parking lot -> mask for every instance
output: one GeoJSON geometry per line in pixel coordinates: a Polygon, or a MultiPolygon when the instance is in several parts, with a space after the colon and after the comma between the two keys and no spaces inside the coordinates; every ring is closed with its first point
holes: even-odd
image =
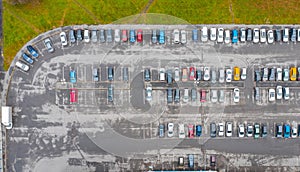
{"type": "MultiPolygon", "coordinates": [[[[8,171],[28,170],[28,164],[34,172],[45,169],[49,163],[57,163],[57,171],[64,169],[72,170],[76,167],[83,171],[90,170],[108,171],[108,169],[119,171],[131,170],[166,169],[189,169],[188,155],[194,154],[194,169],[231,170],[248,170],[295,171],[299,170],[299,137],[293,138],[276,138],[276,125],[285,124],[298,128],[300,96],[299,81],[257,81],[255,71],[266,69],[300,67],[298,42],[277,42],[269,43],[238,42],[237,44],[213,41],[194,41],[192,35],[193,29],[198,28],[200,33],[202,26],[163,26],[165,37],[165,44],[154,44],[152,38],[153,29],[159,30],[158,26],[143,26],[143,38],[141,42],[100,42],[91,42],[78,41],[62,46],[59,34],[62,30],[68,34],[70,29],[85,28],[81,26],[74,26],[55,30],[44,34],[32,45],[40,55],[29,67],[29,71],[24,71],[19,68],[15,68],[11,81],[7,98],[7,105],[13,106],[14,129],[7,131],[8,147],[8,171]],[[252,136],[239,137],[238,127],[241,123],[245,126],[258,124],[267,126],[267,136],[256,139],[252,136]],[[278,85],[289,89],[289,99],[280,98],[270,102],[270,89],[276,89],[278,85]],[[225,130],[224,136],[211,137],[211,123],[223,123],[225,130]],[[174,43],[174,29],[187,30],[186,44],[174,43]],[[247,79],[234,79],[236,67],[247,70],[247,79]],[[191,75],[191,70],[200,71],[204,74],[207,66],[210,70],[210,80],[205,80],[204,75],[198,79],[198,74],[191,75]],[[51,53],[47,52],[43,40],[48,37],[51,39],[55,51],[51,53]],[[227,81],[228,74],[225,72],[225,81],[220,81],[220,69],[232,71],[232,80],[227,81]],[[190,138],[189,125],[202,127],[201,136],[196,136],[196,129],[190,138]],[[185,139],[179,138],[179,124],[184,124],[185,139]],[[174,123],[173,137],[168,137],[168,123],[174,123]],[[232,122],[232,136],[226,137],[227,123],[232,122]],[[187,81],[183,81],[183,69],[187,69],[187,81]],[[176,81],[175,68],[179,69],[180,79],[176,81]],[[255,98],[255,87],[259,87],[259,98],[255,98]],[[211,156],[216,156],[217,164],[211,164],[211,156]],[[164,136],[160,136],[160,125],[164,126],[164,136]],[[184,164],[178,165],[179,157],[184,157],[184,164]],[[145,70],[150,70],[150,79],[146,79],[145,70]],[[184,99],[185,89],[189,90],[188,99],[184,99]],[[71,72],[75,73],[76,82],[71,82],[72,78],[71,72]],[[212,71],[217,73],[215,80],[211,78],[212,71]],[[145,90],[151,86],[151,97],[145,90]],[[179,90],[179,99],[176,99],[175,90],[179,90]],[[168,71],[172,75],[170,83],[168,79],[168,71]],[[194,100],[192,96],[192,89],[196,90],[194,100]],[[129,71],[124,80],[124,69],[129,71]],[[224,98],[220,98],[220,92],[224,92],[224,98]],[[235,92],[236,87],[239,91],[238,98],[235,92]],[[94,73],[97,68],[97,82],[94,73]],[[165,71],[162,80],[161,69],[165,71]],[[21,157],[25,157],[23,161],[17,161],[21,157]],[[173,93],[168,95],[168,88],[173,93]],[[23,151],[16,153],[21,147],[23,151]],[[111,77],[110,70],[114,71],[111,77]]],[[[89,30],[115,28],[117,26],[90,26],[89,30]]],[[[121,26],[128,30],[133,29],[138,30],[142,26],[121,26]]],[[[27,52],[26,47],[20,52],[27,52]]]]}

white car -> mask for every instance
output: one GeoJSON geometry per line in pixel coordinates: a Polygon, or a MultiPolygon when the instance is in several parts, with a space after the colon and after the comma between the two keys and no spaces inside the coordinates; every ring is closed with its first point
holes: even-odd
{"type": "Polygon", "coordinates": [[[208,31],[207,27],[203,27],[201,30],[201,41],[203,42],[207,42],[208,40],[208,31]]]}
{"type": "Polygon", "coordinates": [[[227,44],[231,43],[230,42],[230,30],[225,30],[225,41],[223,41],[227,44]]]}
{"type": "Polygon", "coordinates": [[[187,35],[185,30],[181,30],[181,42],[182,44],[186,44],[187,40],[186,37],[187,39],[187,35]]]}
{"type": "Polygon", "coordinates": [[[84,32],[84,42],[88,43],[89,41],[90,43],[90,39],[89,30],[85,29],[84,32]]]}
{"type": "Polygon", "coordinates": [[[152,99],[152,87],[149,83],[149,85],[147,85],[146,90],[146,99],[147,101],[151,101],[152,99]]]}
{"type": "Polygon", "coordinates": [[[217,36],[216,38],[217,32],[216,28],[211,28],[210,31],[210,40],[212,41],[216,41],[216,40],[217,36]]]}
{"type": "Polygon", "coordinates": [[[296,138],[298,134],[297,127],[298,126],[292,126],[292,131],[291,136],[292,138],[296,138]]]}
{"type": "Polygon", "coordinates": [[[232,80],[232,69],[226,69],[226,82],[231,82],[232,80]]]}
{"type": "Polygon", "coordinates": [[[180,42],[180,33],[178,29],[175,29],[173,32],[173,34],[174,40],[173,40],[175,44],[179,44],[180,42]]]}
{"type": "Polygon", "coordinates": [[[61,44],[64,46],[65,46],[69,43],[67,43],[66,34],[65,32],[61,32],[60,35],[61,44]]]}
{"type": "Polygon", "coordinates": [[[289,28],[284,28],[283,33],[283,42],[288,42],[289,40],[289,28]]]}
{"type": "Polygon", "coordinates": [[[174,81],[176,82],[180,81],[180,71],[179,67],[175,67],[174,74],[174,81]]]}
{"type": "Polygon", "coordinates": [[[247,69],[246,68],[242,68],[241,79],[244,80],[246,79],[247,75],[247,69]]]}
{"type": "Polygon", "coordinates": [[[265,43],[266,41],[266,37],[267,37],[266,33],[266,29],[260,29],[260,41],[261,43],[265,43]]]}
{"type": "Polygon", "coordinates": [[[245,42],[246,40],[246,32],[245,28],[241,28],[240,30],[241,34],[240,39],[241,42],[245,42]]]}
{"type": "Polygon", "coordinates": [[[222,28],[218,28],[218,33],[217,42],[219,43],[223,43],[224,39],[224,29],[222,28]]]}
{"type": "Polygon", "coordinates": [[[273,30],[268,30],[267,35],[268,40],[267,40],[269,44],[272,44],[274,41],[274,34],[273,30]]]}
{"type": "Polygon", "coordinates": [[[253,31],[253,43],[259,43],[259,29],[258,28],[254,28],[253,31]]]}
{"type": "Polygon", "coordinates": [[[178,128],[179,138],[185,138],[185,135],[184,124],[178,124],[179,127],[178,128]]]}
{"type": "Polygon", "coordinates": [[[244,124],[239,124],[239,128],[238,135],[240,137],[244,137],[245,135],[245,129],[244,124]]]}
{"type": "Polygon", "coordinates": [[[209,81],[210,79],[210,71],[209,67],[204,67],[204,81],[209,81]]]}
{"type": "Polygon", "coordinates": [[[299,43],[300,39],[300,29],[297,29],[297,40],[299,43]]]}
{"type": "Polygon", "coordinates": [[[217,90],[211,90],[211,101],[212,103],[216,103],[218,101],[218,97],[217,90]]]}
{"type": "Polygon", "coordinates": [[[285,87],[284,86],[283,91],[284,100],[288,100],[289,98],[289,87],[285,87]]]}
{"type": "Polygon", "coordinates": [[[282,86],[277,86],[276,89],[276,98],[277,100],[282,99],[282,86]]]}
{"type": "Polygon", "coordinates": [[[247,127],[247,137],[252,137],[253,135],[253,126],[250,124],[248,124],[247,127]]]}
{"type": "Polygon", "coordinates": [[[218,136],[223,137],[224,135],[224,123],[219,123],[218,125],[219,129],[218,127],[219,131],[218,129],[219,133],[218,131],[218,136]]]}
{"type": "Polygon", "coordinates": [[[227,122],[226,125],[226,135],[227,137],[231,137],[232,135],[233,126],[231,122],[227,122]]]}
{"type": "Polygon", "coordinates": [[[16,66],[26,72],[29,70],[29,66],[19,61],[17,61],[16,64],[16,66]]]}
{"type": "Polygon", "coordinates": [[[235,103],[238,103],[240,98],[239,93],[239,89],[238,88],[234,88],[234,92],[233,90],[234,94],[234,95],[233,99],[235,103]]]}
{"type": "Polygon", "coordinates": [[[160,79],[159,77],[160,81],[165,81],[165,69],[164,68],[160,68],[160,79]]]}
{"type": "Polygon", "coordinates": [[[187,103],[189,99],[189,89],[187,88],[184,89],[183,102],[187,103]]]}
{"type": "Polygon", "coordinates": [[[220,69],[219,72],[219,81],[220,83],[224,83],[225,79],[225,73],[224,69],[220,69]]]}
{"type": "Polygon", "coordinates": [[[269,89],[269,95],[268,93],[269,97],[268,95],[269,98],[270,103],[271,102],[275,101],[275,89],[271,89],[273,88],[269,89]]]}
{"type": "Polygon", "coordinates": [[[121,41],[120,30],[119,29],[115,29],[114,32],[114,38],[115,42],[120,42],[121,41]]]}
{"type": "Polygon", "coordinates": [[[277,68],[277,75],[276,80],[278,81],[282,81],[282,69],[281,68],[277,68]]]}
{"type": "Polygon", "coordinates": [[[173,137],[174,133],[174,124],[172,123],[168,123],[168,137],[173,137]]]}

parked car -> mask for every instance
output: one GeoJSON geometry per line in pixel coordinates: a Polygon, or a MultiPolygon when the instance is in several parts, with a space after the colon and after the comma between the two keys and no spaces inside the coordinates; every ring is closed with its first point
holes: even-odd
{"type": "Polygon", "coordinates": [[[174,133],[174,124],[172,123],[168,123],[168,137],[173,137],[174,133]]]}
{"type": "Polygon", "coordinates": [[[22,70],[26,72],[29,71],[29,66],[22,62],[18,61],[17,61],[15,65],[16,66],[22,70]]]}
{"type": "Polygon", "coordinates": [[[190,70],[189,78],[191,81],[196,80],[196,71],[195,67],[190,67],[189,71],[190,70]]]}
{"type": "Polygon", "coordinates": [[[77,101],[77,89],[73,88],[71,88],[70,91],[70,103],[76,103],[77,101]]]}
{"type": "Polygon", "coordinates": [[[252,30],[253,29],[249,28],[247,30],[247,41],[252,41],[252,30]]]}
{"type": "Polygon", "coordinates": [[[123,70],[123,81],[128,81],[129,80],[129,76],[128,67],[124,67],[123,70]]]}
{"type": "Polygon", "coordinates": [[[117,43],[121,41],[120,30],[119,29],[115,29],[114,32],[114,39],[116,43],[117,41],[117,43]]]}
{"type": "Polygon", "coordinates": [[[143,33],[141,29],[137,30],[137,42],[143,42],[143,33]]]}
{"type": "Polygon", "coordinates": [[[174,74],[174,81],[176,82],[180,81],[180,72],[179,67],[175,67],[174,74]]]}
{"type": "Polygon", "coordinates": [[[245,135],[245,129],[244,124],[239,124],[238,133],[238,137],[244,137],[245,135]]]}
{"type": "Polygon", "coordinates": [[[201,30],[201,41],[203,42],[207,42],[208,40],[208,31],[207,27],[203,27],[201,30]]]}
{"type": "Polygon", "coordinates": [[[276,99],[278,100],[282,99],[282,86],[277,86],[276,89],[276,99]]]}
{"type": "Polygon", "coordinates": [[[189,138],[194,138],[194,125],[190,124],[189,126],[188,124],[188,134],[189,138]]]}
{"type": "Polygon", "coordinates": [[[178,160],[178,165],[179,167],[183,167],[184,165],[184,158],[183,157],[179,157],[178,160]]]}
{"type": "Polygon", "coordinates": [[[234,68],[234,79],[235,81],[239,81],[240,79],[240,68],[236,66],[234,68]]]}
{"type": "Polygon", "coordinates": [[[290,80],[292,81],[296,81],[297,77],[297,71],[296,67],[291,67],[290,70],[290,80]]]}
{"type": "Polygon", "coordinates": [[[290,96],[289,91],[289,87],[283,87],[283,94],[284,100],[288,100],[290,96]]]}
{"type": "Polygon", "coordinates": [[[246,80],[247,74],[247,69],[246,68],[242,68],[241,78],[242,80],[246,80]]]}
{"type": "Polygon", "coordinates": [[[287,43],[289,40],[289,29],[288,28],[284,28],[283,33],[283,42],[287,43]]]}
{"type": "Polygon", "coordinates": [[[232,69],[226,69],[226,82],[231,82],[232,80],[232,69]]]}
{"type": "Polygon", "coordinates": [[[230,43],[230,30],[225,30],[225,37],[224,41],[226,44],[230,43]]]}
{"type": "Polygon", "coordinates": [[[259,39],[260,41],[259,37],[260,33],[259,35],[259,29],[258,28],[254,28],[253,31],[253,36],[254,34],[253,39],[253,43],[259,43],[259,39]]]}
{"type": "Polygon", "coordinates": [[[245,42],[246,40],[246,32],[245,28],[241,28],[240,31],[240,36],[241,34],[240,39],[241,42],[245,42]]]}
{"type": "Polygon", "coordinates": [[[218,28],[218,33],[217,42],[219,43],[223,43],[224,41],[224,29],[222,28],[218,28]]]}
{"type": "Polygon", "coordinates": [[[198,30],[196,29],[195,28],[192,32],[192,40],[196,42],[197,40],[198,42],[198,30]]]}
{"type": "Polygon", "coordinates": [[[262,133],[261,131],[262,135],[262,136],[264,139],[267,135],[268,132],[267,129],[268,131],[267,126],[266,124],[262,124],[262,130],[261,128],[262,133]]]}
{"type": "Polygon", "coordinates": [[[180,101],[180,91],[177,87],[177,89],[175,89],[174,97],[174,101],[175,103],[179,103],[180,101]]]}
{"type": "Polygon", "coordinates": [[[281,68],[277,68],[276,72],[277,70],[276,80],[278,81],[282,81],[282,69],[281,68]]]}
{"type": "Polygon", "coordinates": [[[165,44],[165,34],[164,30],[160,30],[159,33],[159,44],[165,44]]]}
{"type": "Polygon", "coordinates": [[[300,29],[297,29],[297,40],[299,43],[300,39],[300,29]]]}
{"type": "Polygon", "coordinates": [[[275,75],[276,71],[275,73],[275,68],[271,68],[270,70],[269,81],[275,81],[275,75]]]}
{"type": "Polygon", "coordinates": [[[95,43],[98,41],[97,34],[97,30],[92,30],[91,33],[91,41],[95,43]]]}
{"type": "Polygon", "coordinates": [[[173,35],[174,39],[173,41],[175,44],[179,44],[180,42],[180,33],[178,29],[176,29],[173,31],[173,35]]]}
{"type": "Polygon", "coordinates": [[[290,38],[291,42],[294,42],[295,44],[297,37],[296,29],[295,28],[291,28],[290,31],[290,38]]]}
{"type": "Polygon", "coordinates": [[[268,96],[269,98],[270,103],[271,102],[275,101],[275,90],[271,88],[270,87],[268,96]]]}
{"type": "Polygon", "coordinates": [[[216,103],[218,101],[218,97],[217,90],[211,90],[211,101],[212,103],[216,103]]]}
{"type": "Polygon", "coordinates": [[[284,70],[283,68],[283,81],[289,81],[289,69],[285,68],[284,70]]]}
{"type": "Polygon", "coordinates": [[[298,77],[297,75],[297,80],[300,81],[300,67],[298,67],[297,69],[298,77]]]}
{"type": "Polygon", "coordinates": [[[226,122],[226,135],[227,137],[231,137],[232,136],[233,126],[232,122],[226,122]]]}
{"type": "Polygon", "coordinates": [[[215,155],[211,155],[210,158],[210,165],[211,167],[215,167],[216,165],[216,156],[215,155]]]}
{"type": "Polygon", "coordinates": [[[172,72],[171,70],[167,70],[166,74],[167,72],[166,77],[167,75],[167,82],[168,84],[172,84],[173,81],[172,72]]]}
{"type": "Polygon", "coordinates": [[[99,40],[100,38],[100,43],[104,43],[105,41],[105,30],[104,29],[100,29],[100,33],[99,40]]]}
{"type": "Polygon", "coordinates": [[[165,81],[165,69],[164,68],[160,68],[159,75],[160,82],[161,81],[165,81]]]}
{"type": "Polygon", "coordinates": [[[152,30],[152,35],[151,39],[153,44],[156,44],[157,42],[157,31],[156,30],[152,30]]]}
{"type": "Polygon", "coordinates": [[[268,40],[267,40],[269,44],[273,44],[274,42],[274,34],[273,30],[268,30],[267,35],[268,40]]]}
{"type": "Polygon", "coordinates": [[[185,138],[185,133],[184,124],[178,124],[178,128],[179,138],[185,138]]]}
{"type": "Polygon", "coordinates": [[[280,32],[283,32],[279,29],[276,29],[275,32],[275,41],[278,42],[282,41],[282,33],[280,32]]]}
{"type": "Polygon", "coordinates": [[[216,129],[216,124],[214,123],[210,123],[210,136],[212,137],[216,137],[217,127],[216,129]]]}
{"type": "Polygon", "coordinates": [[[260,125],[256,123],[254,126],[254,138],[259,138],[260,136],[260,125]]]}
{"type": "Polygon", "coordinates": [[[217,79],[217,75],[215,70],[212,70],[211,73],[211,81],[212,83],[216,83],[217,79]]]}
{"type": "Polygon", "coordinates": [[[196,79],[197,81],[201,81],[202,79],[202,70],[201,69],[197,69],[196,72],[196,79]]]}
{"type": "Polygon", "coordinates": [[[71,70],[69,74],[70,76],[70,82],[72,83],[76,83],[76,74],[75,70],[71,70]]]}
{"type": "Polygon", "coordinates": [[[195,88],[192,88],[191,91],[191,99],[192,101],[196,101],[197,97],[197,92],[195,88]]]}
{"type": "Polygon", "coordinates": [[[114,79],[114,71],[113,67],[108,67],[108,79],[109,81],[113,81],[114,79]]]}
{"type": "Polygon", "coordinates": [[[260,28],[260,41],[261,43],[265,43],[266,41],[266,37],[267,37],[266,33],[266,29],[262,28],[261,30],[260,28]]]}
{"type": "Polygon", "coordinates": [[[144,80],[146,81],[150,81],[151,79],[151,75],[150,70],[151,69],[147,68],[145,69],[144,70],[144,80]]]}
{"type": "Polygon", "coordinates": [[[164,128],[164,124],[160,124],[159,127],[159,137],[164,137],[164,131],[165,133],[164,128]]]}
{"type": "Polygon", "coordinates": [[[282,138],[283,132],[283,126],[281,124],[277,124],[276,127],[276,137],[278,138],[282,138]]]}
{"type": "Polygon", "coordinates": [[[204,81],[206,81],[210,80],[210,68],[208,67],[204,67],[204,81]]]}
{"type": "Polygon", "coordinates": [[[189,163],[188,164],[189,168],[194,168],[194,155],[189,154],[188,157],[188,161],[189,163]]]}
{"type": "Polygon", "coordinates": [[[182,77],[181,78],[183,82],[184,82],[188,81],[188,69],[187,68],[183,68],[182,71],[182,77]]]}
{"type": "Polygon", "coordinates": [[[223,137],[224,135],[224,129],[225,131],[224,126],[224,122],[223,124],[222,122],[218,124],[218,136],[223,137]]]}
{"type": "Polygon", "coordinates": [[[269,73],[269,69],[267,68],[263,68],[263,76],[262,80],[264,81],[268,81],[269,73]]]}
{"type": "Polygon", "coordinates": [[[220,103],[224,103],[225,101],[225,95],[224,90],[219,90],[219,101],[220,103]]]}
{"type": "Polygon", "coordinates": [[[168,88],[167,91],[167,103],[173,103],[173,93],[172,88],[168,88]]]}
{"type": "Polygon", "coordinates": [[[220,83],[224,83],[225,79],[225,73],[224,69],[220,69],[219,72],[219,81],[220,83]]]}
{"type": "Polygon", "coordinates": [[[135,43],[136,39],[135,30],[131,29],[129,32],[129,39],[130,43],[135,43]]]}
{"type": "Polygon", "coordinates": [[[122,42],[127,42],[128,41],[127,30],[122,30],[122,42]]]}
{"type": "Polygon", "coordinates": [[[106,37],[106,41],[109,43],[113,41],[112,30],[113,29],[107,29],[107,30],[106,34],[107,32],[106,37]]]}
{"type": "Polygon", "coordinates": [[[292,129],[291,133],[291,137],[293,138],[296,138],[298,134],[297,128],[298,127],[294,125],[290,128],[292,128],[291,131],[292,129]]]}
{"type": "Polygon", "coordinates": [[[261,72],[258,70],[256,70],[255,73],[255,77],[256,81],[261,81],[262,80],[261,76],[261,72]]]}
{"type": "Polygon", "coordinates": [[[90,37],[89,33],[90,35],[89,30],[85,29],[84,32],[84,42],[88,43],[89,41],[90,43],[90,37]]]}
{"type": "Polygon", "coordinates": [[[200,137],[202,133],[202,126],[200,125],[196,125],[196,136],[200,137]]]}
{"type": "Polygon", "coordinates": [[[189,100],[189,90],[190,89],[186,88],[184,90],[183,102],[187,103],[189,100]]]}
{"type": "Polygon", "coordinates": [[[93,80],[94,82],[98,82],[99,80],[99,75],[98,70],[99,69],[95,68],[93,70],[93,80]]]}
{"type": "Polygon", "coordinates": [[[69,39],[70,43],[75,43],[76,42],[75,33],[75,32],[72,28],[69,32],[69,39]]]}
{"type": "Polygon", "coordinates": [[[200,102],[206,102],[206,91],[205,90],[201,90],[201,95],[200,102]]]}
{"type": "Polygon", "coordinates": [[[112,86],[109,86],[108,89],[108,95],[107,93],[108,97],[108,100],[109,102],[113,102],[113,98],[114,100],[113,94],[114,90],[112,86]]]}
{"type": "Polygon", "coordinates": [[[212,41],[216,41],[216,40],[217,36],[216,38],[217,32],[216,28],[211,28],[210,31],[210,40],[212,41]]]}
{"type": "Polygon", "coordinates": [[[233,31],[232,29],[232,43],[235,44],[238,42],[238,30],[234,29],[233,31]]]}
{"type": "Polygon", "coordinates": [[[27,49],[32,56],[32,57],[37,58],[39,55],[36,49],[35,48],[34,49],[32,45],[28,45],[27,48],[27,49]]]}
{"type": "Polygon", "coordinates": [[[81,29],[77,29],[76,31],[76,35],[77,41],[82,41],[83,37],[82,39],[82,33],[81,29]]]}
{"type": "Polygon", "coordinates": [[[33,59],[29,57],[29,55],[25,53],[23,53],[22,56],[25,61],[30,64],[33,64],[34,60],[33,59]]]}
{"type": "Polygon", "coordinates": [[[253,135],[253,126],[250,124],[248,124],[247,127],[247,137],[252,137],[253,135]]]}
{"type": "Polygon", "coordinates": [[[284,138],[290,138],[291,134],[291,129],[290,125],[286,124],[284,126],[284,138]]]}
{"type": "Polygon", "coordinates": [[[182,44],[186,44],[187,40],[187,35],[186,37],[187,34],[185,30],[181,30],[181,42],[182,44]]]}
{"type": "Polygon", "coordinates": [[[146,89],[145,96],[146,94],[146,100],[148,101],[152,101],[152,86],[149,84],[147,84],[146,89]]]}
{"type": "Polygon", "coordinates": [[[49,53],[53,53],[54,51],[53,45],[50,39],[51,38],[46,38],[44,41],[45,48],[46,48],[49,53]]]}
{"type": "Polygon", "coordinates": [[[255,87],[255,100],[258,101],[260,100],[260,91],[259,87],[255,87]]]}
{"type": "Polygon", "coordinates": [[[234,94],[234,98],[233,99],[235,103],[238,103],[240,98],[239,93],[239,88],[234,88],[234,92],[233,90],[234,94]]]}

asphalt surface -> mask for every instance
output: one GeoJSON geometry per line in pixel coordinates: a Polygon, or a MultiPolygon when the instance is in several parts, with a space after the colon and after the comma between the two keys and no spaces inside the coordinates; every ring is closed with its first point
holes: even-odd
{"type": "Polygon", "coordinates": [[[151,45],[150,40],[150,30],[144,30],[144,43],[88,43],[78,42],[61,48],[59,29],[39,36],[34,44],[41,55],[27,73],[15,68],[13,72],[6,103],[14,108],[13,122],[14,128],[8,131],[8,146],[7,153],[9,171],[40,171],[48,169],[49,164],[55,164],[55,168],[49,171],[106,171],[110,170],[123,171],[147,170],[149,166],[159,169],[176,169],[178,157],[185,157],[185,169],[187,169],[187,154],[195,154],[195,169],[213,169],[208,162],[211,155],[217,155],[217,169],[242,171],[241,170],[258,171],[262,170],[293,171],[299,170],[299,138],[293,139],[275,139],[275,124],[282,123],[288,123],[292,125],[300,124],[299,115],[299,106],[300,98],[298,82],[254,82],[253,73],[254,68],[279,66],[284,67],[298,64],[299,44],[275,44],[271,45],[246,43],[238,45],[194,42],[190,40],[190,29],[188,33],[188,43],[184,45],[175,45],[171,43],[171,31],[166,32],[167,40],[166,45],[151,45]],[[248,71],[246,80],[223,84],[201,81],[197,84],[193,81],[173,83],[171,86],[157,81],[159,68],[172,69],[176,66],[183,68],[193,66],[198,67],[209,66],[216,69],[235,66],[246,67],[248,71]],[[180,88],[198,88],[197,101],[185,103],[181,102],[168,104],[166,100],[167,96],[165,91],[167,87],[180,88]],[[261,123],[268,125],[268,138],[237,138],[237,125],[241,123],[248,124],[261,123]],[[224,137],[210,138],[209,133],[209,123],[233,122],[233,137],[229,138],[224,137]],[[178,125],[181,123],[185,124],[186,130],[188,124],[203,125],[203,136],[192,139],[178,139],[178,125]],[[274,87],[279,84],[290,87],[291,96],[289,101],[279,100],[273,103],[268,102],[267,89],[274,87]],[[143,80],[143,71],[146,67],[152,70],[153,101],[149,102],[145,100],[145,84],[143,80]],[[166,127],[169,122],[174,122],[174,138],[158,138],[158,126],[163,123],[166,127]],[[225,103],[210,103],[210,89],[225,90],[225,103]],[[41,40],[50,36],[55,48],[55,53],[50,54],[46,50],[41,40]],[[78,92],[78,103],[70,103],[70,88],[76,88],[78,92]],[[233,87],[240,87],[240,103],[233,103],[233,87]],[[253,93],[255,85],[261,87],[261,101],[255,101],[253,93]],[[110,85],[114,88],[114,102],[107,101],[107,89],[110,85]],[[124,67],[128,67],[130,82],[122,81],[122,72],[124,67]],[[77,80],[75,84],[70,83],[69,70],[76,70],[77,80]],[[94,68],[99,69],[100,82],[94,82],[92,72],[94,68]],[[114,70],[114,81],[108,81],[107,69],[112,66],[114,70]],[[206,102],[201,104],[199,91],[203,89],[207,91],[206,102]]]}

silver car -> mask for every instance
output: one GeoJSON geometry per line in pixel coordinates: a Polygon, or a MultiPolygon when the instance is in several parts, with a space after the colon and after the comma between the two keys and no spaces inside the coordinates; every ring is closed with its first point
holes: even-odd
{"type": "Polygon", "coordinates": [[[44,44],[46,48],[49,53],[53,53],[54,51],[54,49],[51,41],[50,38],[46,38],[44,41],[44,44]]]}
{"type": "Polygon", "coordinates": [[[120,30],[119,29],[115,29],[114,34],[115,43],[116,42],[120,42],[120,30]]]}
{"type": "Polygon", "coordinates": [[[96,41],[97,43],[97,30],[92,30],[91,35],[91,41],[95,43],[96,41]]]}
{"type": "Polygon", "coordinates": [[[218,101],[218,97],[217,90],[211,90],[211,101],[212,103],[216,103],[218,101]]]}

